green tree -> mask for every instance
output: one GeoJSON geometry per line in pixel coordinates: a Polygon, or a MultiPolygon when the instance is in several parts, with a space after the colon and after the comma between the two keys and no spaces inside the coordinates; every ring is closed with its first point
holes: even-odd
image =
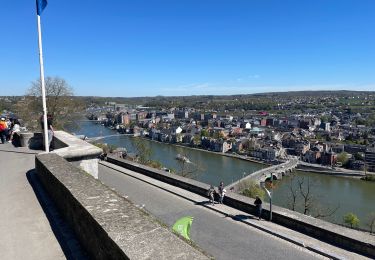
{"type": "Polygon", "coordinates": [[[360,221],[358,217],[353,213],[347,213],[344,217],[344,223],[348,225],[349,227],[350,225],[350,228],[358,227],[360,221]]]}
{"type": "Polygon", "coordinates": [[[143,139],[135,137],[133,140],[133,146],[135,150],[136,156],[136,161],[140,163],[156,169],[161,169],[163,166],[160,161],[155,160],[151,160],[151,157],[150,159],[152,153],[147,141],[143,139]]]}
{"type": "Polygon", "coordinates": [[[263,199],[264,199],[265,194],[265,190],[260,187],[260,185],[256,184],[255,181],[251,180],[243,180],[245,181],[241,181],[239,185],[239,189],[242,190],[241,194],[248,197],[254,198],[257,196],[258,196],[263,199]]]}
{"type": "Polygon", "coordinates": [[[156,169],[161,169],[162,167],[162,166],[161,162],[155,160],[151,160],[148,162],[148,166],[149,166],[156,169]]]}
{"type": "Polygon", "coordinates": [[[355,160],[359,160],[364,161],[364,154],[362,153],[358,153],[360,152],[354,154],[354,156],[355,160]]]}
{"type": "Polygon", "coordinates": [[[349,158],[349,154],[345,152],[343,152],[337,155],[337,162],[340,162],[343,166],[347,165],[349,158]]]}
{"type": "Polygon", "coordinates": [[[317,133],[315,137],[315,139],[320,140],[324,139],[323,138],[321,134],[319,133],[317,133]]]}
{"type": "Polygon", "coordinates": [[[209,133],[206,129],[202,129],[201,132],[201,136],[204,137],[209,137],[209,133]]]}
{"type": "Polygon", "coordinates": [[[215,131],[213,134],[213,138],[215,139],[219,139],[224,137],[224,135],[221,131],[219,132],[215,131]]]}
{"type": "Polygon", "coordinates": [[[321,116],[321,118],[320,118],[322,122],[330,122],[332,119],[332,117],[328,115],[323,115],[325,116],[321,116]]]}
{"type": "Polygon", "coordinates": [[[201,144],[201,136],[200,134],[196,134],[195,136],[194,134],[193,141],[194,146],[200,146],[201,144]]]}
{"type": "Polygon", "coordinates": [[[151,150],[149,146],[146,142],[146,141],[140,138],[135,137],[134,139],[133,137],[133,143],[132,143],[136,153],[138,160],[139,163],[147,165],[150,162],[151,150]]]}

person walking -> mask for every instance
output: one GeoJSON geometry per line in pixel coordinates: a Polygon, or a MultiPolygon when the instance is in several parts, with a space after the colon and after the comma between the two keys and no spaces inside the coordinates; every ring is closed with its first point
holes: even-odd
{"type": "Polygon", "coordinates": [[[224,188],[224,185],[222,180],[219,185],[218,190],[220,198],[219,203],[222,204],[223,204],[223,201],[226,191],[224,188]]]}
{"type": "Polygon", "coordinates": [[[215,190],[213,185],[210,185],[210,187],[207,193],[210,200],[210,203],[212,203],[212,205],[216,205],[215,204],[214,200],[215,190]]]}
{"type": "Polygon", "coordinates": [[[258,195],[256,195],[256,199],[255,199],[254,203],[256,206],[256,210],[259,221],[261,219],[262,207],[262,201],[258,195]]]}

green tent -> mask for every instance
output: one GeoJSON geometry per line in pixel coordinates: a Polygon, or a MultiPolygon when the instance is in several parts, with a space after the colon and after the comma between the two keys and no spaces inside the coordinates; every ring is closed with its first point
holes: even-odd
{"type": "Polygon", "coordinates": [[[185,239],[190,240],[190,229],[192,224],[193,218],[194,217],[188,216],[184,217],[183,217],[177,220],[173,226],[172,230],[185,238],[185,239]]]}

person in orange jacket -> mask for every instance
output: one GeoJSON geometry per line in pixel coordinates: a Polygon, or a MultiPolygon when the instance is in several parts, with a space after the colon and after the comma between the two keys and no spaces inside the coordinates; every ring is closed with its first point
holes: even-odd
{"type": "Polygon", "coordinates": [[[1,117],[0,120],[0,138],[3,145],[5,143],[8,130],[8,126],[4,117],[1,117]]]}

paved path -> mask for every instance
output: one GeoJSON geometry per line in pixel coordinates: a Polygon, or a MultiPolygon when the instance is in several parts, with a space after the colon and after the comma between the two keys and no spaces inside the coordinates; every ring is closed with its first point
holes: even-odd
{"type": "Polygon", "coordinates": [[[15,259],[39,260],[62,259],[78,259],[83,260],[88,258],[79,244],[73,232],[63,220],[55,206],[42,187],[34,171],[35,163],[35,154],[41,151],[33,151],[26,148],[16,148],[7,142],[6,144],[0,144],[0,206],[1,210],[0,215],[0,259],[12,260],[15,259]]]}
{"type": "Polygon", "coordinates": [[[65,259],[64,254],[51,228],[48,220],[40,205],[32,187],[28,180],[27,173],[34,169],[34,161],[35,155],[27,149],[23,148],[15,148],[10,144],[0,144],[0,206],[1,210],[0,217],[0,249],[1,259],[65,259]]]}
{"type": "Polygon", "coordinates": [[[268,230],[272,232],[285,234],[284,238],[293,237],[299,240],[311,249],[326,252],[337,258],[348,259],[366,259],[360,255],[340,249],[304,235],[267,221],[259,221],[254,219],[248,214],[223,205],[208,206],[206,198],[148,177],[105,162],[99,165],[99,179],[105,184],[113,188],[122,195],[127,197],[141,208],[145,209],[171,227],[176,220],[183,216],[194,216],[191,232],[192,240],[217,259],[315,259],[323,257],[305,248],[286,241],[261,230],[268,230]]]}

